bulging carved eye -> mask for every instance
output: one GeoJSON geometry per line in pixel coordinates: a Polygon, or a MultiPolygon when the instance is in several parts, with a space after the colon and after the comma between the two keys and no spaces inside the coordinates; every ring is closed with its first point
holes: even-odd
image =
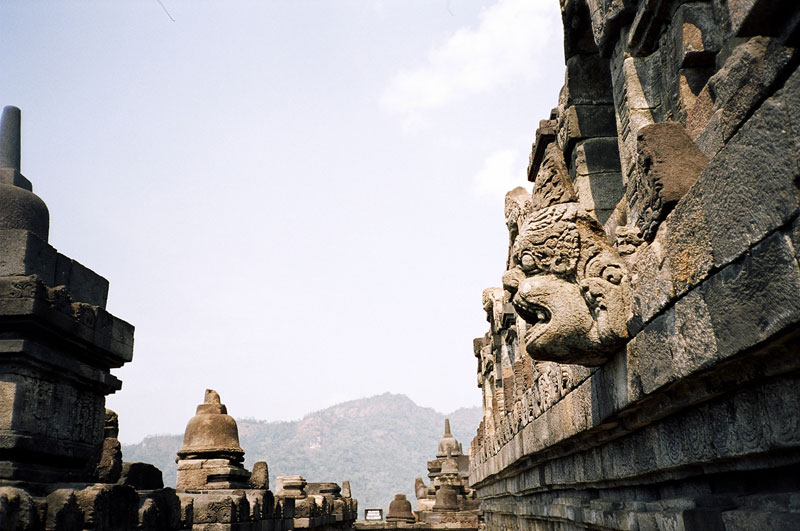
{"type": "Polygon", "coordinates": [[[624,274],[622,269],[619,265],[613,264],[609,264],[604,267],[601,275],[603,279],[613,284],[618,285],[621,283],[624,274]]]}
{"type": "Polygon", "coordinates": [[[520,258],[520,262],[523,268],[528,269],[532,269],[535,265],[535,260],[531,252],[523,252],[520,258]]]}

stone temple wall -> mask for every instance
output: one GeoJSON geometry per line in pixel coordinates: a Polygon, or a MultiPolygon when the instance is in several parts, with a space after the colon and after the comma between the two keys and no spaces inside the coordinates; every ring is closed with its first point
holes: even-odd
{"type": "Polygon", "coordinates": [[[510,247],[501,286],[484,290],[483,303],[491,329],[474,343],[485,416],[472,443],[470,482],[482,499],[487,529],[564,529],[684,530],[800,529],[800,220],[800,71],[800,4],[787,0],[561,0],[567,76],[555,110],[539,124],[528,168],[532,189],[516,188],[505,198],[510,247]]]}

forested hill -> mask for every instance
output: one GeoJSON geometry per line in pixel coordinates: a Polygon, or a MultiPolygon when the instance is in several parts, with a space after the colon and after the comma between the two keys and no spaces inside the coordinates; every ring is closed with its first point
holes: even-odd
{"type": "MultiPolygon", "coordinates": [[[[274,489],[276,476],[300,474],[310,481],[351,481],[353,496],[359,500],[359,515],[368,507],[387,507],[395,493],[405,493],[415,506],[414,478],[427,477],[426,462],[435,457],[438,442],[442,435],[445,418],[450,418],[453,434],[462,444],[466,453],[480,421],[481,413],[480,407],[462,408],[446,415],[417,405],[405,395],[387,394],[342,403],[307,415],[299,421],[277,422],[237,419],[241,445],[245,450],[246,465],[249,469],[255,461],[268,461],[270,485],[274,489]]],[[[123,446],[123,460],[149,462],[159,467],[164,473],[165,485],[174,486],[176,471],[175,456],[182,443],[182,435],[157,435],[148,437],[138,444],[123,446]]]]}

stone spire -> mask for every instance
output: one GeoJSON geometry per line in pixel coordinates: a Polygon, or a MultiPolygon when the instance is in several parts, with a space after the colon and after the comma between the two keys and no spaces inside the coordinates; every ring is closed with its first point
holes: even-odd
{"type": "Polygon", "coordinates": [[[439,458],[450,456],[457,456],[462,455],[461,445],[451,433],[449,419],[445,419],[445,423],[444,434],[441,440],[440,440],[436,457],[439,458]]]}
{"type": "Polygon", "coordinates": [[[0,184],[2,192],[0,196],[0,229],[25,230],[39,237],[42,241],[47,242],[49,230],[49,213],[45,204],[39,197],[32,193],[32,185],[20,172],[20,153],[21,139],[20,135],[21,113],[19,108],[11,106],[5,106],[0,119],[0,184]]]}
{"type": "Polygon", "coordinates": [[[19,108],[12,106],[4,107],[0,121],[0,168],[9,168],[21,172],[20,160],[21,146],[21,112],[19,108]]]}

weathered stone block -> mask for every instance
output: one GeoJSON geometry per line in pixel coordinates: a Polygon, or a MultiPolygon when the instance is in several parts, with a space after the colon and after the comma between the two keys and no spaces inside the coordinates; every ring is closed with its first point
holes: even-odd
{"type": "Polygon", "coordinates": [[[641,391],[645,394],[651,393],[667,384],[678,380],[715,362],[717,358],[717,349],[711,317],[704,301],[699,292],[693,291],[683,297],[664,313],[656,318],[630,342],[627,351],[628,360],[627,367],[631,379],[641,386],[641,391]]]}
{"type": "Polygon", "coordinates": [[[740,352],[782,331],[787,327],[800,321],[800,300],[797,296],[800,291],[800,271],[792,249],[785,234],[779,232],[771,235],[751,249],[749,253],[720,271],[702,285],[701,292],[711,317],[720,355],[726,357],[740,352]]]}
{"type": "Polygon", "coordinates": [[[668,217],[660,230],[666,229],[665,237],[661,240],[665,250],[664,254],[667,258],[666,272],[673,283],[674,295],[679,296],[705,278],[713,265],[711,250],[711,237],[706,228],[707,224],[703,193],[698,188],[691,188],[668,217]]]}
{"type": "Polygon", "coordinates": [[[751,245],[793,218],[800,208],[800,195],[794,180],[799,173],[800,152],[797,141],[798,127],[797,119],[800,107],[800,72],[796,72],[787,81],[785,86],[772,97],[768,98],[740,130],[708,165],[696,184],[704,203],[706,230],[710,236],[715,266],[719,267],[729,262],[746,251],[751,245]]]}
{"type": "Polygon", "coordinates": [[[626,48],[633,56],[643,56],[650,55],[657,46],[664,26],[669,22],[668,18],[670,13],[671,2],[656,0],[643,0],[639,3],[627,34],[626,48]]]}
{"type": "Polygon", "coordinates": [[[674,286],[665,248],[666,234],[666,225],[651,244],[640,245],[635,261],[631,265],[632,309],[632,318],[628,325],[629,333],[633,336],[647,323],[668,303],[674,298],[675,294],[674,286]]]}
{"type": "Polygon", "coordinates": [[[91,485],[75,493],[77,502],[84,515],[85,529],[90,530],[101,530],[110,529],[131,530],[136,529],[138,522],[138,509],[139,501],[137,493],[132,487],[121,485],[91,485]]]}
{"type": "Polygon", "coordinates": [[[267,462],[262,461],[254,463],[249,482],[250,487],[254,489],[269,489],[269,475],[267,462]]]}
{"type": "Polygon", "coordinates": [[[55,273],[55,285],[67,285],[73,301],[85,303],[105,308],[109,285],[107,280],[81,264],[59,253],[55,273]]]}
{"type": "Polygon", "coordinates": [[[614,110],[614,105],[574,105],[568,107],[559,115],[557,129],[557,138],[559,146],[565,154],[566,159],[570,157],[574,145],[578,140],[588,138],[616,136],[616,126],[614,110]]]}
{"type": "Polygon", "coordinates": [[[177,494],[180,504],[180,524],[182,529],[191,528],[194,517],[194,497],[191,495],[181,493],[177,494]]]}
{"type": "Polygon", "coordinates": [[[2,206],[0,210],[0,229],[21,230],[28,230],[46,242],[49,234],[49,213],[45,204],[38,196],[23,188],[8,184],[0,183],[2,206]]]}
{"type": "Polygon", "coordinates": [[[716,21],[713,8],[710,3],[693,2],[680,5],[675,12],[672,22],[672,27],[674,42],[673,47],[677,68],[692,68],[713,65],[715,55],[721,49],[723,38],[722,29],[716,21]]]}
{"type": "Polygon", "coordinates": [[[537,175],[544,157],[547,146],[555,140],[557,123],[555,119],[540,120],[539,127],[536,131],[535,141],[529,158],[529,164],[527,170],[527,179],[532,182],[535,181],[537,175]]]}
{"type": "Polygon", "coordinates": [[[661,99],[660,83],[656,81],[659,75],[660,64],[656,55],[645,58],[629,57],[623,48],[618,46],[611,61],[611,68],[616,118],[616,126],[619,142],[619,152],[622,171],[625,179],[631,172],[636,160],[636,135],[641,127],[659,121],[659,112],[664,110],[661,99]]]}
{"type": "Polygon", "coordinates": [[[119,483],[128,485],[138,490],[152,490],[164,488],[162,472],[158,468],[151,464],[138,462],[123,462],[119,483]]]}
{"type": "Polygon", "coordinates": [[[800,529],[800,514],[796,512],[754,511],[749,510],[732,510],[721,513],[721,519],[724,531],[746,531],[762,529],[778,530],[779,529],[800,529]]]}
{"type": "Polygon", "coordinates": [[[596,173],[619,173],[621,169],[618,148],[618,142],[616,136],[585,139],[575,144],[570,163],[570,174],[573,180],[580,175],[590,175],[596,173]]]}
{"type": "Polygon", "coordinates": [[[138,513],[139,525],[139,529],[157,531],[162,531],[181,529],[181,503],[174,490],[170,488],[165,489],[161,489],[139,494],[139,509],[138,513]]]}
{"type": "Polygon", "coordinates": [[[611,80],[609,63],[608,59],[601,57],[597,54],[580,54],[568,58],[566,62],[565,95],[565,106],[579,105],[613,104],[613,96],[611,88],[611,80]]]}
{"type": "Polygon", "coordinates": [[[619,37],[619,31],[622,26],[633,18],[636,8],[636,2],[629,0],[587,0],[594,39],[598,49],[602,55],[607,56],[619,37]]]}
{"type": "Polygon", "coordinates": [[[32,183],[14,168],[6,167],[0,167],[0,184],[10,185],[22,188],[28,191],[32,191],[32,183]]]}
{"type": "Polygon", "coordinates": [[[718,72],[709,78],[707,86],[700,93],[686,120],[688,134],[696,141],[699,148],[710,158],[714,157],[761,101],[773,90],[773,86],[796,52],[792,49],[784,46],[778,40],[760,36],[751,39],[735,47],[718,72]]]}
{"type": "Polygon", "coordinates": [[[47,286],[54,286],[57,257],[57,251],[47,243],[30,231],[9,229],[0,229],[0,268],[0,276],[19,276],[38,275],[47,286]]]}
{"type": "Polygon", "coordinates": [[[588,8],[584,0],[561,0],[561,6],[562,18],[564,30],[564,54],[567,59],[577,54],[588,54],[597,53],[597,48],[594,41],[588,8]]]}
{"type": "Polygon", "coordinates": [[[582,207],[589,212],[592,212],[601,224],[605,224],[612,214],[620,201],[624,196],[625,189],[622,183],[621,173],[596,173],[589,175],[577,177],[573,185],[582,207]]]}
{"type": "Polygon", "coordinates": [[[249,514],[249,503],[244,495],[218,495],[206,494],[206,495],[195,497],[193,505],[193,520],[194,524],[216,523],[234,523],[243,521],[247,521],[249,514]]]}
{"type": "Polygon", "coordinates": [[[0,529],[6,530],[33,531],[40,529],[41,526],[35,502],[31,496],[22,489],[11,487],[0,487],[0,529]]]}
{"type": "Polygon", "coordinates": [[[48,531],[75,531],[84,529],[84,520],[83,513],[78,505],[74,490],[70,489],[58,489],[49,494],[46,499],[45,529],[48,531]]]}
{"type": "Polygon", "coordinates": [[[116,438],[106,437],[103,442],[101,457],[96,469],[97,480],[102,483],[116,483],[120,478],[123,468],[121,445],[116,438]]]}
{"type": "Polygon", "coordinates": [[[659,224],[695,182],[707,163],[705,155],[698,149],[680,124],[672,122],[648,124],[638,130],[636,143],[637,149],[636,169],[627,185],[626,196],[631,219],[639,228],[645,241],[652,241],[659,224]]]}
{"type": "Polygon", "coordinates": [[[778,36],[787,31],[786,24],[794,22],[796,24],[797,20],[792,9],[795,4],[779,0],[728,0],[727,5],[732,32],[739,37],[758,35],[778,36]]]}

